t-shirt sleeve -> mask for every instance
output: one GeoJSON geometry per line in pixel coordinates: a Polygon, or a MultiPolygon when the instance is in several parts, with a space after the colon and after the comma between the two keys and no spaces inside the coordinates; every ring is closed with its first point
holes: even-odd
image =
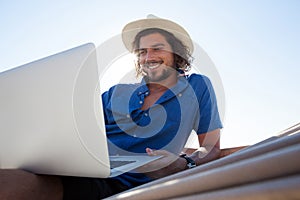
{"type": "Polygon", "coordinates": [[[110,111],[109,113],[110,101],[111,97],[114,90],[115,86],[111,87],[108,91],[106,91],[101,95],[102,101],[103,110],[105,122],[107,125],[108,120],[108,116],[109,118],[111,115],[110,111]]]}
{"type": "Polygon", "coordinates": [[[195,130],[197,134],[202,134],[223,127],[222,124],[219,113],[217,103],[215,92],[211,83],[211,82],[208,77],[204,76],[198,76],[200,75],[191,78],[195,79],[191,81],[196,95],[197,97],[199,108],[198,112],[196,114],[196,118],[194,126],[194,130],[195,130]]]}

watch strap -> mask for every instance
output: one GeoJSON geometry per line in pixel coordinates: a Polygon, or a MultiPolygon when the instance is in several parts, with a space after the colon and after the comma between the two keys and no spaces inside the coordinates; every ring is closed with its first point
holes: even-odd
{"type": "Polygon", "coordinates": [[[194,160],[189,157],[185,154],[183,154],[179,156],[183,158],[187,161],[187,167],[190,169],[196,167],[196,164],[194,160]]]}

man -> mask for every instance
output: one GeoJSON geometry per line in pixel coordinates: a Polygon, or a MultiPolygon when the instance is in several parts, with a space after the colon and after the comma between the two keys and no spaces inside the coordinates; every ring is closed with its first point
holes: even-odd
{"type": "MultiPolygon", "coordinates": [[[[22,190],[40,199],[46,193],[45,199],[60,199],[100,199],[159,178],[194,167],[218,158],[220,150],[220,130],[222,126],[219,116],[215,95],[211,83],[206,76],[193,74],[189,76],[185,74],[191,66],[191,54],[193,50],[193,44],[187,32],[180,26],[172,21],[156,18],[150,18],[132,22],[125,26],[122,33],[122,39],[127,49],[135,54],[137,59],[136,64],[137,75],[142,75],[142,83],[132,84],[118,84],[102,95],[109,150],[112,155],[120,152],[139,153],[146,153],[150,156],[157,155],[162,155],[163,157],[144,166],[133,172],[128,172],[114,178],[103,179],[72,177],[38,176],[22,171],[4,171],[0,172],[2,184],[8,184],[7,190],[6,195],[18,195],[22,190]],[[197,131],[200,148],[191,155],[180,155],[192,130],[197,131]],[[10,184],[15,179],[22,180],[17,184],[10,184]],[[30,184],[24,186],[25,182],[30,184]]],[[[12,196],[17,198],[20,196],[12,196]]]]}

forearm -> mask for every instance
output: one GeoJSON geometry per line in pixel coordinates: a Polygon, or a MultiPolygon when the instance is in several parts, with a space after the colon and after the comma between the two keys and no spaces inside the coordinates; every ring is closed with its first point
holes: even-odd
{"type": "Polygon", "coordinates": [[[174,161],[174,162],[163,168],[153,171],[151,171],[144,174],[148,176],[148,177],[152,179],[156,179],[164,177],[181,171],[185,170],[186,164],[186,160],[182,158],[178,157],[178,159],[174,161]]]}
{"type": "MultiPolygon", "coordinates": [[[[178,157],[173,160],[173,162],[168,164],[167,166],[157,170],[146,173],[146,175],[150,177],[151,178],[155,179],[163,177],[188,169],[187,165],[187,161],[183,158],[178,156],[178,157]]],[[[216,147],[201,147],[188,156],[189,157],[195,161],[197,166],[211,161],[216,159],[219,158],[220,153],[220,149],[216,147]]]]}
{"type": "Polygon", "coordinates": [[[214,160],[219,158],[221,152],[219,148],[215,147],[200,147],[190,155],[188,156],[195,161],[197,166],[214,160]]]}
{"type": "MultiPolygon", "coordinates": [[[[151,155],[165,155],[164,159],[160,159],[160,162],[164,164],[160,166],[163,166],[161,168],[157,168],[157,166],[159,166],[154,164],[154,168],[156,168],[156,170],[145,170],[145,167],[144,170],[145,174],[150,177],[150,178],[155,179],[163,177],[188,169],[186,159],[174,154],[166,153],[166,151],[155,151],[148,154],[151,155]]],[[[200,165],[209,162],[218,158],[219,158],[220,153],[220,149],[214,146],[215,147],[205,146],[207,147],[202,147],[193,152],[192,154],[188,156],[196,162],[196,165],[200,165]]]]}

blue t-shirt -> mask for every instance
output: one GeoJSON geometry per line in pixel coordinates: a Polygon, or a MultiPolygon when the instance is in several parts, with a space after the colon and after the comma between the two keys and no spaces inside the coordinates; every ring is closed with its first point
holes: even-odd
{"type": "MultiPolygon", "coordinates": [[[[145,82],[143,81],[137,84],[120,84],[113,87],[108,91],[102,94],[102,98],[105,118],[107,136],[110,155],[128,155],[144,153],[146,148],[157,149],[163,149],[178,155],[182,150],[192,130],[199,134],[205,133],[222,127],[217,106],[216,97],[210,81],[206,76],[195,74],[188,77],[180,77],[176,85],[168,90],[158,99],[156,103],[146,110],[141,110],[145,98],[150,92],[145,82]]],[[[149,178],[142,174],[134,173],[125,173],[115,178],[130,187],[142,184],[151,181],[149,178]]]]}

